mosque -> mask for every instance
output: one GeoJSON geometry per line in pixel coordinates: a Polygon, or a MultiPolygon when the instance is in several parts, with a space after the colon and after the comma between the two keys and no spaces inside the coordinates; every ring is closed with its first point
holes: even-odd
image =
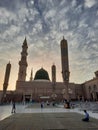
{"type": "MultiPolygon", "coordinates": [[[[16,90],[14,91],[6,91],[6,94],[7,100],[11,100],[13,98],[17,101],[35,101],[39,102],[44,100],[45,101],[53,101],[53,100],[57,101],[61,101],[65,99],[72,100],[98,100],[98,71],[95,72],[95,77],[92,79],[81,84],[78,84],[69,82],[70,73],[69,68],[68,50],[68,46],[67,41],[63,36],[63,38],[60,43],[61,55],[62,76],[63,82],[57,82],[56,79],[56,66],[55,64],[51,65],[51,76],[52,74],[51,81],[48,72],[43,68],[42,68],[38,70],[33,79],[33,73],[31,69],[31,73],[30,80],[28,81],[26,81],[26,76],[28,64],[27,62],[27,58],[28,52],[27,54],[28,46],[26,38],[25,39],[22,46],[21,58],[19,62],[19,67],[18,78],[16,82],[16,90]]],[[[4,89],[3,91],[5,92],[4,89]]]]}
{"type": "MultiPolygon", "coordinates": [[[[48,72],[43,68],[39,69],[36,73],[34,78],[33,80],[32,74],[32,70],[31,72],[30,81],[26,81],[26,72],[28,64],[27,61],[27,51],[28,47],[26,37],[25,39],[22,46],[21,59],[19,62],[19,67],[18,80],[16,82],[16,93],[22,95],[23,100],[28,101],[32,100],[36,101],[47,100],[52,101],[50,100],[55,100],[59,101],[67,98],[66,91],[67,87],[66,87],[68,84],[68,89],[70,96],[73,100],[77,98],[75,94],[76,88],[80,88],[80,85],[72,83],[69,83],[69,74],[70,76],[69,68],[68,51],[67,39],[66,41],[63,37],[63,39],[60,44],[61,50],[61,56],[62,74],[63,82],[57,82],[56,79],[56,65],[53,64],[51,67],[52,82],[50,79],[48,72]]],[[[82,92],[80,95],[82,96],[82,92]]],[[[79,92],[81,92],[80,90],[79,92]]]]}

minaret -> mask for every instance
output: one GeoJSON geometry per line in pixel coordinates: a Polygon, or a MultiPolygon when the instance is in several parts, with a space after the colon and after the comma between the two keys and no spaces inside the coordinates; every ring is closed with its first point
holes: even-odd
{"type": "Polygon", "coordinates": [[[27,63],[27,54],[28,56],[27,49],[28,49],[26,37],[25,39],[22,46],[21,59],[19,62],[19,70],[18,77],[18,81],[25,81],[26,79],[26,72],[28,64],[27,63]]]}
{"type": "Polygon", "coordinates": [[[52,68],[52,82],[55,86],[56,80],[56,66],[53,64],[51,68],[52,68]]]}
{"type": "MultiPolygon", "coordinates": [[[[65,87],[65,91],[63,97],[68,100],[66,101],[70,101],[69,100],[68,88],[69,80],[69,76],[70,72],[69,71],[69,67],[68,54],[68,49],[67,40],[64,39],[64,36],[62,41],[61,39],[61,45],[60,43],[61,47],[61,58],[62,70],[62,74],[63,80],[65,87]]],[[[68,105],[68,107],[69,107],[69,106],[68,105]]]]}
{"type": "Polygon", "coordinates": [[[34,80],[33,79],[33,70],[31,70],[30,81],[34,80]]]}
{"type": "Polygon", "coordinates": [[[61,47],[61,59],[62,69],[62,73],[63,81],[66,82],[66,81],[69,82],[69,74],[70,74],[69,70],[69,66],[68,53],[68,49],[67,40],[64,39],[64,36],[62,41],[61,39],[61,45],[60,43],[61,47]]]}
{"type": "Polygon", "coordinates": [[[8,85],[10,75],[11,67],[10,61],[6,66],[5,76],[4,81],[3,88],[3,92],[1,101],[3,104],[3,100],[6,95],[6,93],[8,85]]]}

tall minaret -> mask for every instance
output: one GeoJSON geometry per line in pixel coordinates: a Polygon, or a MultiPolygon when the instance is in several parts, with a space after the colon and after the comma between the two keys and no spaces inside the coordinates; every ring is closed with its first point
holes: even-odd
{"type": "Polygon", "coordinates": [[[27,49],[28,49],[26,37],[25,39],[22,46],[21,59],[19,62],[19,70],[18,77],[18,81],[25,81],[26,79],[26,72],[28,64],[27,63],[27,54],[28,56],[27,49]]]}
{"type": "Polygon", "coordinates": [[[69,70],[69,66],[68,53],[68,49],[67,40],[64,39],[64,36],[62,41],[61,39],[61,45],[60,43],[61,47],[61,59],[62,69],[62,73],[63,81],[66,82],[66,81],[69,82],[69,74],[70,74],[69,70]]]}
{"type": "Polygon", "coordinates": [[[34,80],[33,79],[33,70],[31,70],[30,81],[34,80]]]}
{"type": "Polygon", "coordinates": [[[54,86],[56,82],[56,66],[53,64],[51,68],[52,68],[52,82],[54,86]]]}
{"type": "Polygon", "coordinates": [[[63,81],[65,86],[65,90],[63,91],[65,91],[63,97],[68,100],[66,101],[70,101],[69,100],[68,88],[69,80],[69,76],[70,72],[69,71],[69,67],[68,54],[68,49],[67,40],[64,39],[64,36],[62,41],[61,39],[61,45],[60,43],[61,47],[61,59],[62,69],[62,73],[63,81]]]}
{"type": "Polygon", "coordinates": [[[8,85],[10,75],[11,67],[10,61],[6,66],[5,76],[4,81],[3,88],[3,92],[1,100],[2,104],[3,102],[3,100],[6,95],[6,93],[8,85]]]}

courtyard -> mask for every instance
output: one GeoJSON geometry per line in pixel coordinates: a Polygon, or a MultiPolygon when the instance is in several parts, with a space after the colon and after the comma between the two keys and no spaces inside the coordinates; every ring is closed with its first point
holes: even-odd
{"type": "Polygon", "coordinates": [[[62,104],[57,104],[54,108],[51,103],[48,107],[45,102],[44,106],[45,107],[41,109],[39,103],[32,103],[34,104],[28,103],[30,104],[16,104],[16,113],[14,114],[11,113],[12,106],[11,104],[2,106],[0,106],[0,130],[13,130],[11,129],[18,130],[97,130],[98,128],[98,119],[97,106],[95,110],[95,103],[77,103],[75,104],[75,108],[67,109],[64,108],[62,104]],[[84,108],[87,109],[90,115],[90,121],[86,123],[87,122],[82,122],[81,120],[84,116],[83,110],[84,108]],[[94,110],[93,108],[94,106],[94,110]]]}

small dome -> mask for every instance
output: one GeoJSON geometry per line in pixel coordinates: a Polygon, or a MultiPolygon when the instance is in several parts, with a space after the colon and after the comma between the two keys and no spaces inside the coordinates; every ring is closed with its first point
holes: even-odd
{"type": "Polygon", "coordinates": [[[42,68],[41,69],[37,71],[35,75],[34,80],[49,80],[49,76],[47,71],[42,68]]]}

